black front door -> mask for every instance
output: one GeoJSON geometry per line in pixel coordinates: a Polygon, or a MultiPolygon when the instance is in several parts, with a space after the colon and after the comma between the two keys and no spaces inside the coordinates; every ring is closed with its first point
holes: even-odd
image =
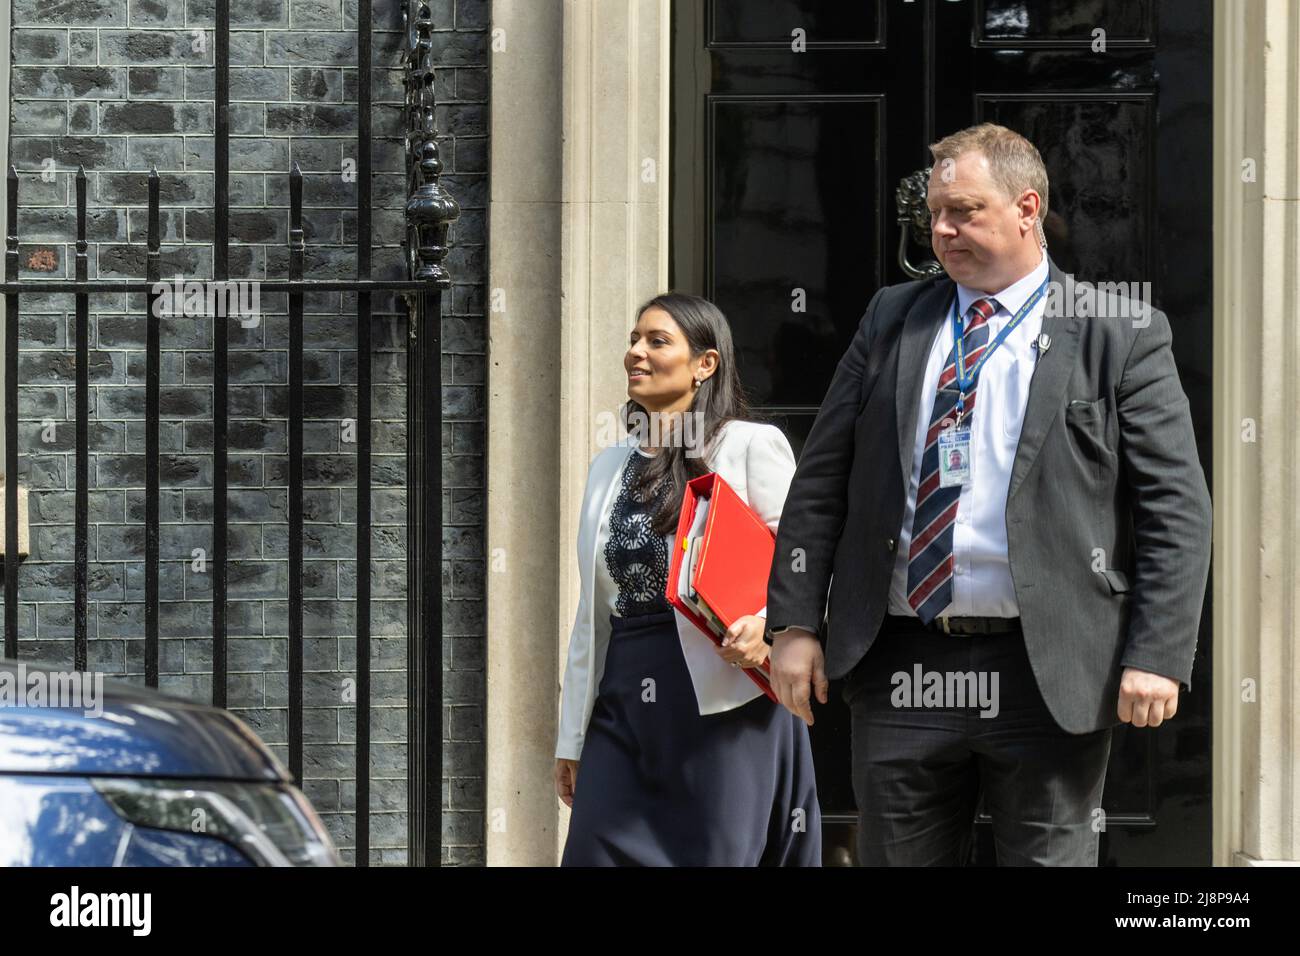
{"type": "MultiPolygon", "coordinates": [[[[894,189],[903,179],[929,165],[928,143],[986,119],[1016,129],[1038,146],[1051,177],[1046,234],[1054,261],[1081,280],[1149,282],[1151,301],[1170,316],[1180,376],[1190,399],[1202,462],[1209,478],[1211,441],[1211,0],[853,0],[674,0],[671,285],[708,296],[725,311],[734,329],[743,378],[760,413],[780,422],[798,453],[837,364],[876,288],[912,278],[901,260],[917,266],[932,258],[927,244],[901,243],[894,189]]],[[[1181,696],[1177,718],[1158,729],[1117,728],[1099,825],[1102,864],[1209,864],[1211,649],[1208,596],[1191,692],[1181,696]]],[[[813,730],[829,865],[851,860],[856,809],[851,787],[848,715],[835,687],[813,730]]],[[[979,823],[974,863],[993,862],[989,826],[979,823]]]]}

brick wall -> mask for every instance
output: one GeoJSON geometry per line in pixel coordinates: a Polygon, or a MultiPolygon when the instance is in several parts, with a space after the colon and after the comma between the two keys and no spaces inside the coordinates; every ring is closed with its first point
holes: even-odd
{"type": "MultiPolygon", "coordinates": [[[[161,177],[162,275],[212,277],[214,109],[213,0],[12,0],[10,158],[19,170],[22,277],[73,276],[76,166],[88,172],[90,277],[143,278],[147,168],[155,164],[161,177]]],[[[445,698],[444,863],[483,862],[484,312],[488,0],[433,0],[443,183],[462,205],[448,264],[456,285],[444,298],[444,476],[445,698]]],[[[303,170],[307,278],[355,276],[356,187],[343,170],[356,153],[356,0],[255,0],[231,3],[230,278],[287,277],[288,169],[295,160],[303,170]]],[[[321,293],[305,304],[305,789],[350,860],[354,833],[354,711],[346,693],[355,662],[355,446],[344,439],[356,406],[355,301],[351,296],[321,293]]],[[[284,296],[262,295],[262,320],[252,327],[229,320],[229,706],[287,759],[287,304],[284,296]]],[[[92,668],[142,682],[144,613],[144,296],[97,295],[91,299],[90,658],[92,668]]],[[[211,577],[194,556],[210,551],[212,504],[212,319],[174,317],[161,324],[160,687],[205,701],[211,699],[211,577]]],[[[373,429],[371,863],[405,861],[405,320],[397,299],[377,295],[372,329],[373,429]]],[[[31,488],[32,555],[20,568],[22,655],[70,665],[72,652],[75,329],[72,296],[24,296],[20,327],[20,481],[31,488]]],[[[404,182],[401,3],[377,0],[374,5],[374,274],[402,276],[404,182]]]]}

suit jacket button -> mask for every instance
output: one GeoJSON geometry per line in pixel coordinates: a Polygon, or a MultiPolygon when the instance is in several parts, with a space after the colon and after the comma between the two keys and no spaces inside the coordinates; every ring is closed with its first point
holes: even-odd
{"type": "Polygon", "coordinates": [[[887,542],[887,548],[893,553],[896,549],[897,541],[893,538],[888,538],[886,544],[887,542]]]}

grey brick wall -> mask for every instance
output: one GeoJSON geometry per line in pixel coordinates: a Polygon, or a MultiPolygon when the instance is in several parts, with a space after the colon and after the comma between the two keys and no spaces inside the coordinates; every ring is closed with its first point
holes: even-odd
{"type": "MultiPolygon", "coordinates": [[[[88,171],[91,278],[144,276],[145,173],[155,163],[161,176],[163,276],[212,277],[214,127],[213,0],[12,0],[10,159],[19,168],[22,277],[73,276],[76,166],[88,171]]],[[[443,183],[462,205],[448,264],[456,285],[444,299],[444,514],[445,657],[444,863],[483,863],[485,282],[489,0],[433,0],[443,183]]],[[[308,278],[355,275],[356,187],[342,172],[356,155],[356,0],[256,0],[231,3],[230,273],[233,279],[287,276],[288,170],[295,160],[303,170],[308,278]]],[[[305,302],[305,788],[348,860],[354,858],[354,710],[344,694],[355,664],[355,445],[342,440],[343,422],[356,414],[355,299],[323,293],[305,302]]],[[[284,296],[262,295],[263,320],[253,329],[229,320],[230,707],[287,759],[287,305],[284,296]]],[[[144,576],[144,296],[97,295],[91,299],[90,666],[143,682],[144,576]]],[[[211,582],[192,554],[212,547],[212,319],[175,317],[162,320],[160,685],[166,691],[205,700],[211,697],[211,582]]],[[[75,328],[72,296],[24,296],[20,326],[20,481],[30,487],[32,555],[20,568],[22,655],[68,665],[72,659],[75,328]]],[[[406,861],[405,560],[405,320],[397,299],[376,297],[373,327],[372,752],[371,863],[406,861]]],[[[404,176],[400,2],[374,0],[374,272],[402,275],[404,176]]]]}

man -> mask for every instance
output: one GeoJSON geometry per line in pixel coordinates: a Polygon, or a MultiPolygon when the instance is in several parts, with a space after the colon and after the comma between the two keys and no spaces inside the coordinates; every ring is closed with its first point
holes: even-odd
{"type": "Polygon", "coordinates": [[[840,363],[801,455],[780,522],[767,602],[773,683],[781,703],[812,725],[811,695],[826,704],[829,680],[847,676],[843,694],[851,709],[854,788],[859,810],[858,862],[867,865],[961,864],[967,860],[981,787],[1001,865],[1095,865],[1102,791],[1114,724],[1155,727],[1176,714],[1180,684],[1188,689],[1209,562],[1211,507],[1163,313],[1112,292],[1094,297],[1092,307],[1047,255],[1042,226],[1048,203],[1047,174],[1035,146],[1009,129],[984,123],[936,142],[928,190],[933,250],[946,275],[879,289],[840,363]],[[998,699],[981,708],[976,686],[998,699]],[[825,634],[817,635],[830,587],[825,634]]]}

